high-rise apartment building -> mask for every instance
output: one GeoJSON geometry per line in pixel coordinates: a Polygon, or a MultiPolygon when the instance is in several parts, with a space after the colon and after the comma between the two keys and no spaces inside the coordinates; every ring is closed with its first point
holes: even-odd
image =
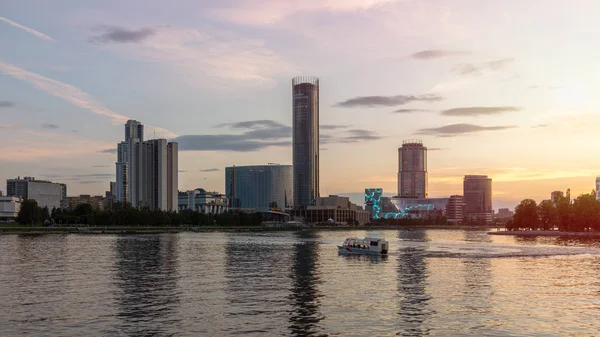
{"type": "Polygon", "coordinates": [[[293,171],[291,165],[272,165],[248,166],[238,166],[228,167],[225,169],[226,195],[229,201],[229,208],[244,209],[251,211],[267,211],[271,209],[278,209],[282,211],[294,205],[293,178],[293,171]]]}
{"type": "Polygon", "coordinates": [[[116,178],[115,197],[117,201],[124,202],[131,202],[129,192],[130,188],[129,184],[131,171],[131,167],[130,163],[132,155],[133,145],[143,141],[144,127],[139,121],[133,120],[128,120],[125,125],[124,141],[120,142],[117,146],[116,178]]]}
{"type": "Polygon", "coordinates": [[[117,152],[115,197],[117,201],[125,201],[136,207],[148,207],[152,209],[159,209],[169,211],[177,211],[178,181],[178,144],[174,142],[168,142],[164,139],[143,140],[143,125],[137,121],[131,120],[125,124],[125,141],[118,144],[117,152]]]}
{"type": "Polygon", "coordinates": [[[24,199],[32,199],[36,201],[40,207],[48,207],[50,210],[54,208],[59,209],[66,208],[66,185],[42,180],[37,180],[33,177],[19,177],[15,179],[7,179],[7,196],[18,197],[24,199]]]}
{"type": "Polygon", "coordinates": [[[465,210],[464,208],[465,217],[471,220],[480,221],[491,222],[493,214],[492,207],[492,180],[485,175],[465,175],[463,183],[465,210]]]}
{"type": "Polygon", "coordinates": [[[398,196],[402,198],[425,198],[428,196],[427,171],[427,149],[420,140],[405,140],[402,146],[398,150],[398,196]]]}
{"type": "Polygon", "coordinates": [[[311,76],[300,76],[292,79],[293,121],[293,173],[294,207],[299,208],[304,208],[310,205],[314,205],[319,195],[319,78],[311,76]]]}
{"type": "Polygon", "coordinates": [[[600,176],[596,178],[596,189],[595,187],[596,195],[596,200],[600,200],[600,176]]]}

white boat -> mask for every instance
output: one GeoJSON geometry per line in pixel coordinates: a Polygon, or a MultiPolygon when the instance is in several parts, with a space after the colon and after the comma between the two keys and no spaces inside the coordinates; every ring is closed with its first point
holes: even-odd
{"type": "Polygon", "coordinates": [[[389,248],[389,243],[385,239],[379,238],[372,238],[366,237],[362,239],[354,237],[352,238],[347,238],[344,242],[342,246],[338,246],[339,252],[341,254],[358,254],[381,255],[387,255],[389,248]]]}

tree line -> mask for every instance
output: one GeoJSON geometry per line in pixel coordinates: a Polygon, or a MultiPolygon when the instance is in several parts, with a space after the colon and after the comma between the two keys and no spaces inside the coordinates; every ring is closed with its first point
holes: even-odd
{"type": "Polygon", "coordinates": [[[574,232],[591,231],[600,231],[600,201],[596,200],[596,192],[593,191],[589,194],[583,194],[572,200],[570,196],[570,190],[567,190],[566,194],[558,196],[553,200],[545,200],[537,204],[533,199],[523,199],[515,209],[514,218],[505,225],[508,230],[550,230],[556,228],[561,231],[570,231],[574,232]]]}
{"type": "Polygon", "coordinates": [[[181,226],[185,225],[196,226],[261,226],[263,219],[262,213],[227,212],[220,214],[203,213],[191,210],[184,210],[179,213],[159,210],[153,210],[147,207],[141,208],[135,208],[127,203],[115,202],[110,209],[104,210],[95,209],[89,204],[81,204],[72,210],[59,209],[55,208],[48,212],[48,207],[40,208],[35,200],[27,199],[22,201],[16,221],[23,225],[39,224],[48,219],[55,225],[68,225],[73,224],[108,227],[113,226],[181,226]]]}

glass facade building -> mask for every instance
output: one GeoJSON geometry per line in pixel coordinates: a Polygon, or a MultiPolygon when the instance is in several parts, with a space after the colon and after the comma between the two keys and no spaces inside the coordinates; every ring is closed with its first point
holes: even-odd
{"type": "Polygon", "coordinates": [[[226,195],[229,201],[228,207],[231,208],[249,211],[258,211],[263,212],[271,210],[284,210],[293,206],[294,195],[293,190],[293,170],[291,165],[263,165],[259,166],[239,166],[227,167],[225,170],[226,195]]]}
{"type": "Polygon", "coordinates": [[[427,148],[423,146],[422,142],[418,140],[406,140],[398,150],[398,159],[399,163],[398,176],[398,196],[405,198],[425,198],[428,196],[427,171],[427,148]]]}
{"type": "Polygon", "coordinates": [[[492,180],[485,175],[465,175],[463,183],[463,194],[465,207],[464,208],[465,217],[471,220],[490,222],[492,221],[492,180]]]}
{"type": "Polygon", "coordinates": [[[293,163],[294,207],[303,208],[310,205],[314,205],[319,195],[319,79],[311,76],[299,76],[292,79],[293,103],[293,163]]]}

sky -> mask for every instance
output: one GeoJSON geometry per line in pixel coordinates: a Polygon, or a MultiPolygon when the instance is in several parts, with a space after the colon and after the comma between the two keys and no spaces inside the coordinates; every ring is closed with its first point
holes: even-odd
{"type": "Polygon", "coordinates": [[[224,167],[273,163],[291,164],[291,78],[300,75],[314,75],[320,78],[320,195],[347,195],[360,204],[364,188],[381,187],[388,196],[397,193],[397,149],[405,139],[420,139],[428,149],[429,196],[434,197],[462,194],[462,179],[465,174],[486,174],[493,179],[494,208],[513,207],[523,198],[548,199],[552,191],[571,189],[573,195],[590,192],[600,171],[600,144],[595,138],[600,121],[598,94],[600,83],[599,1],[527,0],[324,0],[282,1],[266,0],[140,1],[19,0],[2,5],[0,17],[0,181],[24,175],[68,184],[68,195],[103,194],[115,176],[116,144],[124,138],[124,122],[133,118],[145,124],[146,138],[167,138],[179,141],[179,190],[201,188],[224,192],[224,167]]]}

